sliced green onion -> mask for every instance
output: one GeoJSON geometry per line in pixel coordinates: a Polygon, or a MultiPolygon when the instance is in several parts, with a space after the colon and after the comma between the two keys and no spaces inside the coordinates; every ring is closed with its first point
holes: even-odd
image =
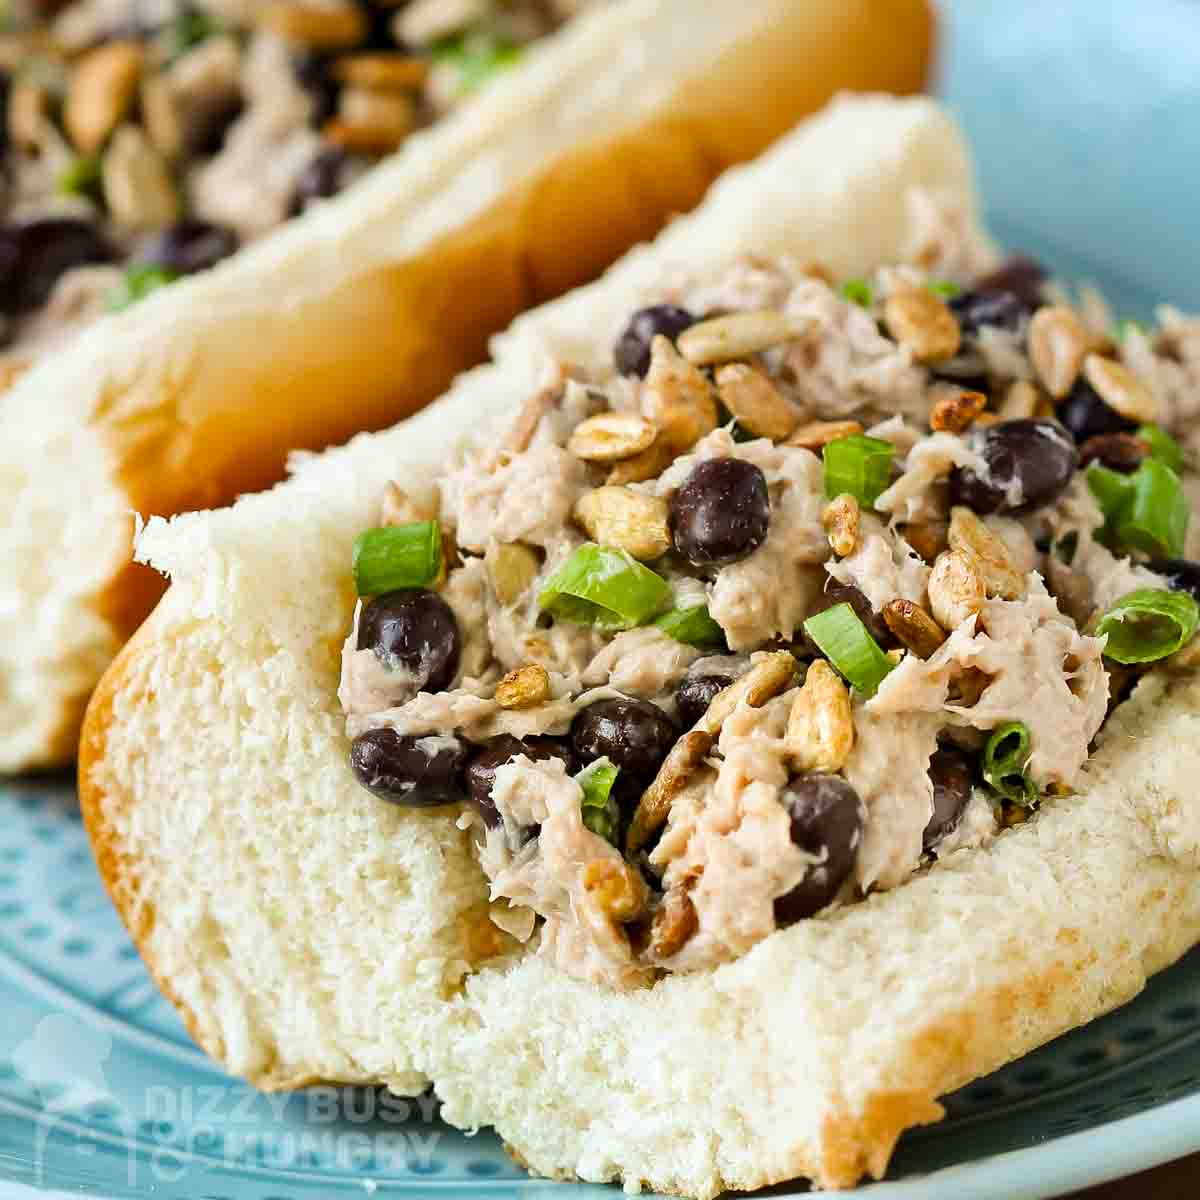
{"type": "Polygon", "coordinates": [[[1086,470],[1085,477],[1090,490],[1106,520],[1112,520],[1127,502],[1132,489],[1131,476],[1117,472],[1094,461],[1086,470]]]}
{"type": "Polygon", "coordinates": [[[1038,789],[1028,775],[1026,769],[1031,753],[1031,739],[1027,726],[1019,722],[1009,722],[996,728],[986,743],[982,761],[982,773],[986,782],[1006,800],[1026,806],[1032,805],[1038,799],[1038,789]]]}
{"type": "Polygon", "coordinates": [[[1142,551],[1156,557],[1177,557],[1182,553],[1191,514],[1190,506],[1178,475],[1158,458],[1148,458],[1130,475],[1122,475],[1093,462],[1086,472],[1088,485],[1106,519],[1106,526],[1097,538],[1117,551],[1142,551]]]}
{"type": "Polygon", "coordinates": [[[1123,664],[1136,664],[1157,661],[1178,650],[1192,638],[1200,621],[1200,607],[1188,592],[1153,589],[1141,589],[1125,595],[1102,616],[1096,627],[1096,636],[1107,636],[1105,657],[1123,664]]]}
{"type": "Polygon", "coordinates": [[[724,644],[725,638],[723,629],[711,616],[706,606],[699,605],[686,608],[674,608],[656,619],[655,624],[676,641],[694,646],[718,646],[724,644]]]}
{"type": "Polygon", "coordinates": [[[855,434],[829,442],[823,450],[825,494],[830,500],[844,493],[852,494],[863,508],[872,508],[877,498],[890,484],[894,446],[889,442],[859,434],[855,434]]]}
{"type": "Polygon", "coordinates": [[[106,304],[110,312],[119,312],[131,306],[159,288],[175,281],[178,277],[177,273],[158,266],[144,265],[134,265],[125,269],[123,280],[106,294],[106,304]]]}
{"type": "Polygon", "coordinates": [[[434,62],[449,65],[457,72],[457,92],[460,97],[478,89],[499,72],[517,63],[522,56],[522,48],[506,38],[474,32],[442,40],[431,49],[434,62]]]}
{"type": "Polygon", "coordinates": [[[930,280],[925,285],[927,289],[943,299],[952,299],[960,295],[962,290],[960,285],[950,280],[930,280]]]}
{"type": "Polygon", "coordinates": [[[673,594],[669,584],[622,549],[586,543],[577,549],[546,583],[539,596],[539,606],[557,619],[609,630],[621,630],[643,625],[671,606],[673,594]]]}
{"type": "Polygon", "coordinates": [[[1136,435],[1151,445],[1151,456],[1177,473],[1181,473],[1184,465],[1184,456],[1182,448],[1176,440],[1154,423],[1140,426],[1136,435]]]}
{"type": "Polygon", "coordinates": [[[865,308],[870,308],[873,303],[873,290],[871,286],[865,279],[856,278],[848,280],[841,286],[840,291],[841,296],[848,301],[865,308]]]}
{"type": "Polygon", "coordinates": [[[883,651],[849,604],[843,603],[832,607],[804,621],[805,631],[834,667],[865,697],[873,696],[881,683],[896,665],[883,651]]]}
{"type": "Polygon", "coordinates": [[[160,49],[168,63],[178,59],[195,46],[216,34],[224,32],[225,26],[216,16],[190,6],[185,6],[170,24],[163,29],[157,40],[160,49]]]}
{"type": "Polygon", "coordinates": [[[1151,458],[1144,461],[1130,478],[1133,485],[1129,498],[1118,514],[1114,526],[1114,541],[1117,546],[1126,550],[1139,550],[1159,557],[1177,557],[1183,552],[1191,511],[1180,480],[1173,470],[1158,460],[1151,458]]]}
{"type": "Polygon", "coordinates": [[[594,761],[575,776],[582,790],[582,819],[585,826],[594,833],[616,846],[620,815],[619,809],[611,793],[620,769],[605,756],[594,761]]]}
{"type": "Polygon", "coordinates": [[[83,155],[73,158],[60,172],[55,183],[57,192],[62,195],[73,196],[94,196],[97,192],[100,184],[101,170],[99,157],[90,155],[83,155]]]}
{"type": "Polygon", "coordinates": [[[1142,321],[1132,318],[1125,318],[1118,321],[1113,330],[1113,335],[1116,341],[1123,341],[1133,332],[1148,333],[1148,327],[1142,321]]]}
{"type": "Polygon", "coordinates": [[[361,533],[355,541],[352,556],[352,567],[357,591],[360,596],[373,596],[397,590],[424,587],[436,579],[442,567],[442,539],[439,521],[434,520],[396,526],[372,528],[361,533]]]}

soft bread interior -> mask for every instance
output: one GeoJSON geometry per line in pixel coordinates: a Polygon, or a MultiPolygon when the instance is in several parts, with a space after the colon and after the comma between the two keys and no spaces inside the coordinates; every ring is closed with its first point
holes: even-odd
{"type": "Polygon", "coordinates": [[[964,852],[900,889],[774,935],[736,964],[618,996],[566,979],[531,957],[498,959],[482,877],[452,809],[411,813],[378,802],[353,783],[336,695],[337,653],[352,607],[347,568],[353,536],[374,520],[385,481],[428,485],[460,437],[494,438],[532,388],[547,351],[585,359],[608,355],[617,328],[668,268],[702,271],[744,251],[822,259],[840,274],[858,273],[900,251],[905,187],[918,183],[971,195],[970,165],[954,126],[930,101],[847,100],[720,184],[703,207],[588,288],[523,318],[495,345],[496,364],[466,375],[445,399],[404,425],[303,463],[290,483],[221,512],[151,522],[139,551],[173,578],[167,598],[106,676],[89,710],[81,756],[83,804],[101,870],[150,967],[210,1054],[265,1087],[317,1079],[379,1081],[404,1091],[434,1080],[452,1122],[494,1125],[536,1171],[708,1196],[726,1187],[751,1188],[804,1174],[835,1186],[881,1170],[903,1127],[938,1117],[936,1095],[1123,1000],[1200,935],[1200,822],[1183,783],[1200,768],[1200,695],[1194,685],[1151,681],[1109,729],[1086,795],[1060,803],[986,852],[964,852]]]}
{"type": "Polygon", "coordinates": [[[278,480],[288,450],[337,444],[359,430],[382,428],[443,390],[460,370],[484,357],[486,336],[526,307],[596,275],[620,250],[653,233],[669,213],[691,207],[723,166],[752,154],[838,86],[910,90],[921,85],[928,54],[930,12],[920,0],[727,0],[690,6],[684,20],[677,0],[624,0],[596,8],[543,45],[475,102],[405,144],[404,150],[349,191],[205,274],[185,280],[90,328],[66,352],[47,355],[0,400],[0,487],[22,510],[0,537],[0,771],[70,759],[81,705],[116,648],[150,609],[154,589],[123,565],[130,523],[113,509],[162,514],[211,507],[278,480]]]}

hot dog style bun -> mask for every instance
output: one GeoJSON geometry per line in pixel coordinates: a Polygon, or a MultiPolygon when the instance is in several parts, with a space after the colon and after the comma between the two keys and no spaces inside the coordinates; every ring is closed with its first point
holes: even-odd
{"type": "Polygon", "coordinates": [[[845,100],[718,185],[703,205],[592,285],[522,317],[494,345],[494,358],[409,422],[304,463],[288,483],[221,512],[151,522],[138,551],[173,580],[167,598],[107,674],[91,705],[81,747],[83,812],[109,889],[150,967],[202,1046],[226,1067],[266,1088],[326,1080],[384,1084],[404,1093],[434,1083],[452,1123],[494,1126],[532,1170],[552,1177],[614,1180],[702,1198],[803,1176],[834,1188],[882,1171],[902,1129],[940,1118],[938,1096],[1127,999],[1200,936],[1200,827],[1180,802],[1199,763],[1200,689],[1189,677],[1152,676],[1109,721],[1081,788],[983,849],[957,853],[892,890],[772,933],[737,961],[622,993],[571,978],[529,951],[502,949],[488,915],[486,881],[457,807],[417,811],[380,803],[352,779],[338,690],[339,654],[354,604],[347,571],[355,534],[374,523],[389,480],[420,496],[465,437],[494,445],[553,360],[603,365],[630,312],[654,296],[678,266],[700,277],[747,253],[821,260],[841,279],[904,256],[908,189],[934,189],[973,214],[970,163],[953,123],[929,101],[845,100]]]}
{"type": "Polygon", "coordinates": [[[674,214],[691,208],[722,169],[753,154],[840,88],[914,91],[924,82],[931,46],[931,15],[924,0],[736,0],[685,6],[671,0],[623,0],[587,13],[530,52],[529,59],[345,193],[202,276],[187,279],[88,329],[62,353],[38,362],[5,396],[0,411],[0,496],[8,517],[0,534],[0,587],[10,599],[0,609],[0,772],[65,763],[73,758],[82,708],[103,669],[161,592],[156,578],[130,562],[131,512],[147,516],[216,506],[278,480],[288,451],[336,444],[359,430],[383,428],[436,396],[458,372],[483,358],[487,337],[524,309],[587,280],[674,214]]]}

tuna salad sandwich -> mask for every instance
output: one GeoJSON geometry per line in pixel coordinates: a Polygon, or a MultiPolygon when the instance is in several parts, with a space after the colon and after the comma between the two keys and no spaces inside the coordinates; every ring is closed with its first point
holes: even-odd
{"type": "Polygon", "coordinates": [[[104,679],[85,724],[80,772],[85,815],[107,883],[148,964],[210,1054],[264,1088],[330,1079],[436,1091],[455,1125],[493,1125],[532,1172],[706,1197],[803,1176],[828,1188],[883,1174],[899,1133],[942,1116],[937,1097],[1122,1002],[1200,938],[1200,814],[1190,781],[1200,764],[1200,564],[1190,500],[1200,323],[1164,308],[1154,329],[1115,322],[1097,295],[1068,293],[1027,257],[1001,258],[977,225],[969,161],[954,126],[930,101],[844,101],[716,188],[703,207],[593,284],[522,318],[496,343],[493,363],[465,377],[428,414],[304,465],[287,485],[226,512],[150,524],[138,552],[172,577],[168,597],[104,679]]]}
{"type": "Polygon", "coordinates": [[[84,0],[32,6],[18,3],[0,38],[3,186],[0,197],[0,496],[6,512],[0,543],[0,772],[71,761],[84,705],[101,672],[162,593],[156,578],[130,561],[134,518],[217,506],[280,479],[288,452],[320,448],[409,415],[485,355],[487,337],[526,308],[592,278],[621,253],[697,203],[720,170],[755,153],[842,87],[913,92],[924,83],[932,24],[925,0],[722,0],[693,9],[670,0],[258,1],[84,0]]]}

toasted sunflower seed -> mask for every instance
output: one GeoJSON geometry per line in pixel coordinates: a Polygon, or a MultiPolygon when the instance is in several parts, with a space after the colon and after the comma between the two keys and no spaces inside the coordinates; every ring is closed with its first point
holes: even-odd
{"type": "Polygon", "coordinates": [[[671,544],[671,536],[668,524],[668,504],[664,499],[639,493],[625,487],[605,486],[584,494],[576,504],[573,514],[594,541],[624,549],[639,561],[653,561],[667,552],[671,544]]]}
{"type": "Polygon", "coordinates": [[[921,659],[928,659],[946,640],[946,633],[921,606],[908,599],[896,598],[886,604],[882,612],[885,623],[898,640],[910,651],[921,659]]]}
{"type": "Polygon", "coordinates": [[[917,361],[925,363],[941,362],[953,357],[958,351],[961,341],[961,333],[957,319],[941,298],[927,288],[912,286],[901,286],[891,292],[884,304],[884,322],[890,334],[902,345],[908,348],[917,361]]]}
{"type": "Polygon", "coordinates": [[[144,62],[144,50],[140,43],[128,41],[112,41],[90,50],[79,60],[71,77],[63,114],[65,127],[73,143],[81,153],[89,155],[97,153],[128,112],[137,93],[144,62]]]}
{"type": "Polygon", "coordinates": [[[791,707],[785,737],[787,752],[794,767],[799,770],[837,772],[844,766],[853,748],[855,733],[850,696],[845,684],[826,661],[819,659],[812,663],[791,707]]]}
{"type": "Polygon", "coordinates": [[[645,845],[652,835],[666,823],[674,799],[685,787],[690,776],[703,762],[714,744],[715,735],[697,726],[677,740],[660,767],[654,780],[642,795],[626,836],[626,848],[631,854],[645,845]]]}
{"type": "Polygon", "coordinates": [[[929,423],[932,430],[959,433],[965,431],[983,411],[987,403],[987,397],[983,392],[960,388],[954,385],[945,385],[932,390],[934,395],[934,403],[930,413],[929,423]]]}
{"type": "Polygon", "coordinates": [[[859,542],[861,518],[860,509],[857,499],[851,494],[845,493],[838,496],[826,506],[822,516],[822,523],[834,553],[840,557],[845,557],[853,553],[859,542]]]}
{"type": "Polygon", "coordinates": [[[697,442],[717,427],[718,411],[713,389],[705,375],[682,356],[668,338],[659,334],[651,342],[651,360],[642,389],[642,409],[658,430],[658,440],[677,455],[689,449],[697,442]]]}
{"type": "Polygon", "coordinates": [[[1030,359],[1040,382],[1054,399],[1062,399],[1070,392],[1079,376],[1084,360],[1091,348],[1091,336],[1078,315],[1070,307],[1058,305],[1040,308],[1034,315],[1029,327],[1028,340],[1030,359]]]}
{"type": "Polygon", "coordinates": [[[331,4],[299,3],[294,0],[276,0],[262,9],[258,16],[259,23],[286,41],[312,49],[331,50],[346,48],[361,43],[366,33],[366,20],[362,10],[351,4],[331,4]]]}
{"type": "Polygon", "coordinates": [[[805,335],[812,326],[811,319],[773,310],[756,310],[728,314],[697,323],[683,332],[677,340],[678,349],[686,359],[695,365],[708,365],[733,361],[805,335]]]}
{"type": "Polygon", "coordinates": [[[808,449],[818,454],[829,442],[864,432],[862,424],[854,419],[844,421],[820,421],[807,423],[795,428],[786,441],[786,445],[808,449]]]}
{"type": "Polygon", "coordinates": [[[928,593],[933,616],[944,629],[952,630],[980,612],[986,598],[985,586],[971,556],[951,550],[940,555],[934,565],[928,585],[928,593]]]}
{"type": "Polygon", "coordinates": [[[484,560],[494,590],[501,605],[508,606],[516,602],[526,591],[539,572],[539,560],[534,551],[521,543],[494,543],[486,549],[484,560]]]}
{"type": "Polygon", "coordinates": [[[1011,600],[1019,599],[1025,594],[1025,578],[1016,566],[1005,542],[997,535],[969,508],[956,505],[952,510],[947,542],[951,550],[965,555],[970,559],[983,582],[988,596],[1011,600]]]}
{"type": "Polygon", "coordinates": [[[631,412],[607,412],[588,418],[577,426],[568,440],[567,449],[582,460],[596,462],[613,462],[631,457],[647,449],[654,441],[658,432],[656,426],[646,418],[631,412]]]}
{"type": "Polygon", "coordinates": [[[730,363],[720,367],[716,374],[716,382],[721,400],[741,428],[753,435],[779,441],[787,437],[796,427],[797,417],[794,407],[782,394],[766,373],[746,363],[730,363]]]}
{"type": "Polygon", "coordinates": [[[607,917],[618,923],[627,923],[637,918],[645,909],[647,898],[647,889],[640,877],[630,865],[615,858],[593,859],[585,865],[581,879],[584,889],[596,899],[598,905],[607,917]]]}
{"type": "Polygon", "coordinates": [[[901,532],[903,538],[925,563],[932,565],[940,553],[948,547],[948,523],[940,521],[910,523],[902,527],[901,532]]]}
{"type": "Polygon", "coordinates": [[[1157,423],[1160,417],[1158,404],[1153,392],[1137,375],[1122,364],[1095,354],[1090,354],[1083,362],[1083,373],[1088,382],[1107,405],[1126,419],[1143,424],[1157,423]]]}
{"type": "Polygon", "coordinates": [[[548,673],[544,667],[538,664],[528,664],[507,673],[496,686],[495,701],[502,709],[522,709],[542,703],[550,697],[550,683],[548,673]]]}
{"type": "Polygon", "coordinates": [[[652,923],[649,947],[652,956],[660,962],[676,955],[698,930],[698,918],[693,904],[686,890],[677,886],[667,891],[652,923]]]}

